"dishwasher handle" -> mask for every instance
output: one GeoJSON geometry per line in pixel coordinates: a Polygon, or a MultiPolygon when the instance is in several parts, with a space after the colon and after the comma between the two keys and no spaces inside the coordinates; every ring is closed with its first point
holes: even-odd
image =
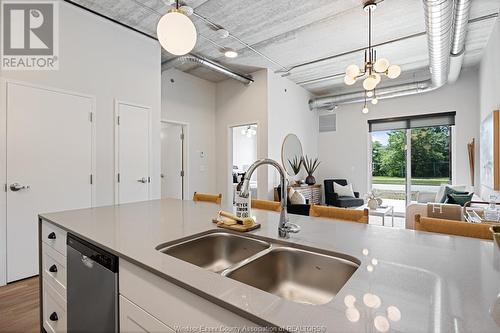
{"type": "Polygon", "coordinates": [[[80,253],[80,260],[83,265],[90,269],[94,268],[96,264],[103,267],[112,272],[117,273],[118,271],[118,257],[100,248],[95,245],[72,234],[68,234],[67,239],[67,246],[72,248],[80,253]]]}
{"type": "Polygon", "coordinates": [[[81,256],[81,260],[82,262],[87,268],[92,269],[94,265],[95,262],[87,256],[82,254],[81,256]]]}

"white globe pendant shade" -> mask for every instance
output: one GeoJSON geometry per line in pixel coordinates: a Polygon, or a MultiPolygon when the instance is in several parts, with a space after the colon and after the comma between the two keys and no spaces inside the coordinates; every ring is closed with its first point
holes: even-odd
{"type": "Polygon", "coordinates": [[[353,85],[356,81],[356,79],[348,75],[347,74],[344,78],[344,83],[347,85],[353,85]]]}
{"type": "Polygon", "coordinates": [[[396,65],[392,65],[388,68],[387,72],[387,76],[391,79],[394,79],[400,76],[401,72],[401,70],[400,66],[396,65]]]}
{"type": "Polygon", "coordinates": [[[377,98],[373,98],[371,101],[372,104],[374,105],[378,104],[378,99],[377,98]]]}
{"type": "Polygon", "coordinates": [[[356,78],[360,73],[360,68],[356,65],[351,65],[346,68],[346,75],[352,78],[356,78]]]}
{"type": "Polygon", "coordinates": [[[162,17],[158,23],[157,28],[157,33],[158,39],[162,47],[168,52],[174,55],[178,55],[178,56],[187,54],[192,51],[197,41],[197,31],[192,21],[185,15],[177,11],[171,11],[162,17]]]}
{"type": "Polygon", "coordinates": [[[380,73],[384,72],[389,68],[390,64],[390,63],[387,59],[383,58],[382,58],[380,59],[379,59],[375,62],[374,67],[375,71],[379,72],[380,73]]]}
{"type": "Polygon", "coordinates": [[[369,91],[366,93],[367,97],[372,97],[374,95],[373,91],[369,91]]]}
{"type": "Polygon", "coordinates": [[[362,108],[362,113],[364,114],[368,114],[369,112],[369,110],[367,106],[364,106],[363,110],[362,108]]]}
{"type": "Polygon", "coordinates": [[[363,81],[363,85],[364,89],[369,91],[375,89],[377,85],[377,79],[374,75],[370,75],[363,81]]]}

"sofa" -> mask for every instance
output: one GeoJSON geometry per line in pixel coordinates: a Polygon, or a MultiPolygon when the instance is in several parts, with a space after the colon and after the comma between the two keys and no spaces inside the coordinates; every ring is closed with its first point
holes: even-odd
{"type": "MultiPolygon", "coordinates": [[[[406,208],[406,219],[405,223],[407,229],[415,229],[415,217],[417,214],[424,217],[447,218],[438,216],[441,214],[454,217],[447,219],[463,220],[463,211],[461,207],[457,205],[444,203],[440,202],[443,195],[445,186],[450,186],[455,189],[470,192],[475,191],[472,187],[461,185],[451,185],[443,184],[437,192],[421,192],[417,193],[417,200],[409,204],[406,208]],[[430,213],[435,216],[429,216],[430,213]]],[[[482,201],[479,197],[473,194],[472,201],[482,201]]]]}
{"type": "Polygon", "coordinates": [[[355,197],[351,197],[339,196],[334,190],[334,182],[345,187],[348,183],[346,179],[324,179],[325,203],[326,205],[346,208],[364,206],[364,200],[358,197],[360,196],[359,192],[354,192],[355,197]]]}

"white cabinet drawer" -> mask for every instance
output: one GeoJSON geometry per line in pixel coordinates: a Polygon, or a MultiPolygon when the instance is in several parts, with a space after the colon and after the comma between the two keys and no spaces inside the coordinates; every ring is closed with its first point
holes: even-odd
{"type": "Polygon", "coordinates": [[[120,294],[156,318],[170,327],[176,329],[176,327],[256,327],[257,325],[246,319],[201,297],[178,286],[156,275],[126,261],[120,259],[120,267],[119,282],[120,294]]]}
{"type": "Polygon", "coordinates": [[[43,279],[49,284],[66,300],[66,282],[67,278],[66,263],[66,257],[65,257],[51,247],[44,243],[42,243],[42,259],[43,279]]]}
{"type": "Polygon", "coordinates": [[[66,232],[58,227],[52,224],[42,220],[42,241],[50,246],[60,253],[64,256],[66,256],[66,232]]]}
{"type": "Polygon", "coordinates": [[[154,332],[171,333],[175,333],[175,331],[124,297],[120,295],[120,332],[125,333],[154,332]]]}
{"type": "Polygon", "coordinates": [[[67,323],[66,304],[64,299],[48,284],[45,281],[43,284],[43,326],[48,333],[67,332],[67,323]]]}

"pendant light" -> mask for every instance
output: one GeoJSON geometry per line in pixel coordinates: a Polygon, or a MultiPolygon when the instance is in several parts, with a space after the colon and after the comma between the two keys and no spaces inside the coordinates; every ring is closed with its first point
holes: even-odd
{"type": "MultiPolygon", "coordinates": [[[[389,60],[383,58],[377,59],[376,52],[372,46],[372,13],[377,7],[377,3],[373,0],[369,0],[364,4],[364,9],[368,14],[368,24],[369,28],[368,35],[368,47],[365,51],[365,58],[363,71],[355,64],[350,65],[346,68],[344,82],[347,85],[354,85],[358,79],[363,79],[363,88],[365,89],[367,97],[371,97],[375,94],[373,92],[381,81],[383,76],[384,76],[390,79],[394,79],[400,76],[401,72],[400,66],[390,64],[389,60]]],[[[376,97],[371,100],[374,105],[378,103],[378,99],[376,97]]],[[[365,102],[363,113],[368,113],[368,109],[365,102]]]]}
{"type": "Polygon", "coordinates": [[[196,27],[187,15],[185,10],[183,8],[179,8],[179,1],[177,0],[175,8],[172,9],[159,20],[157,27],[157,34],[159,42],[164,49],[171,54],[179,56],[187,54],[192,51],[196,44],[197,40],[197,34],[196,27]]]}

